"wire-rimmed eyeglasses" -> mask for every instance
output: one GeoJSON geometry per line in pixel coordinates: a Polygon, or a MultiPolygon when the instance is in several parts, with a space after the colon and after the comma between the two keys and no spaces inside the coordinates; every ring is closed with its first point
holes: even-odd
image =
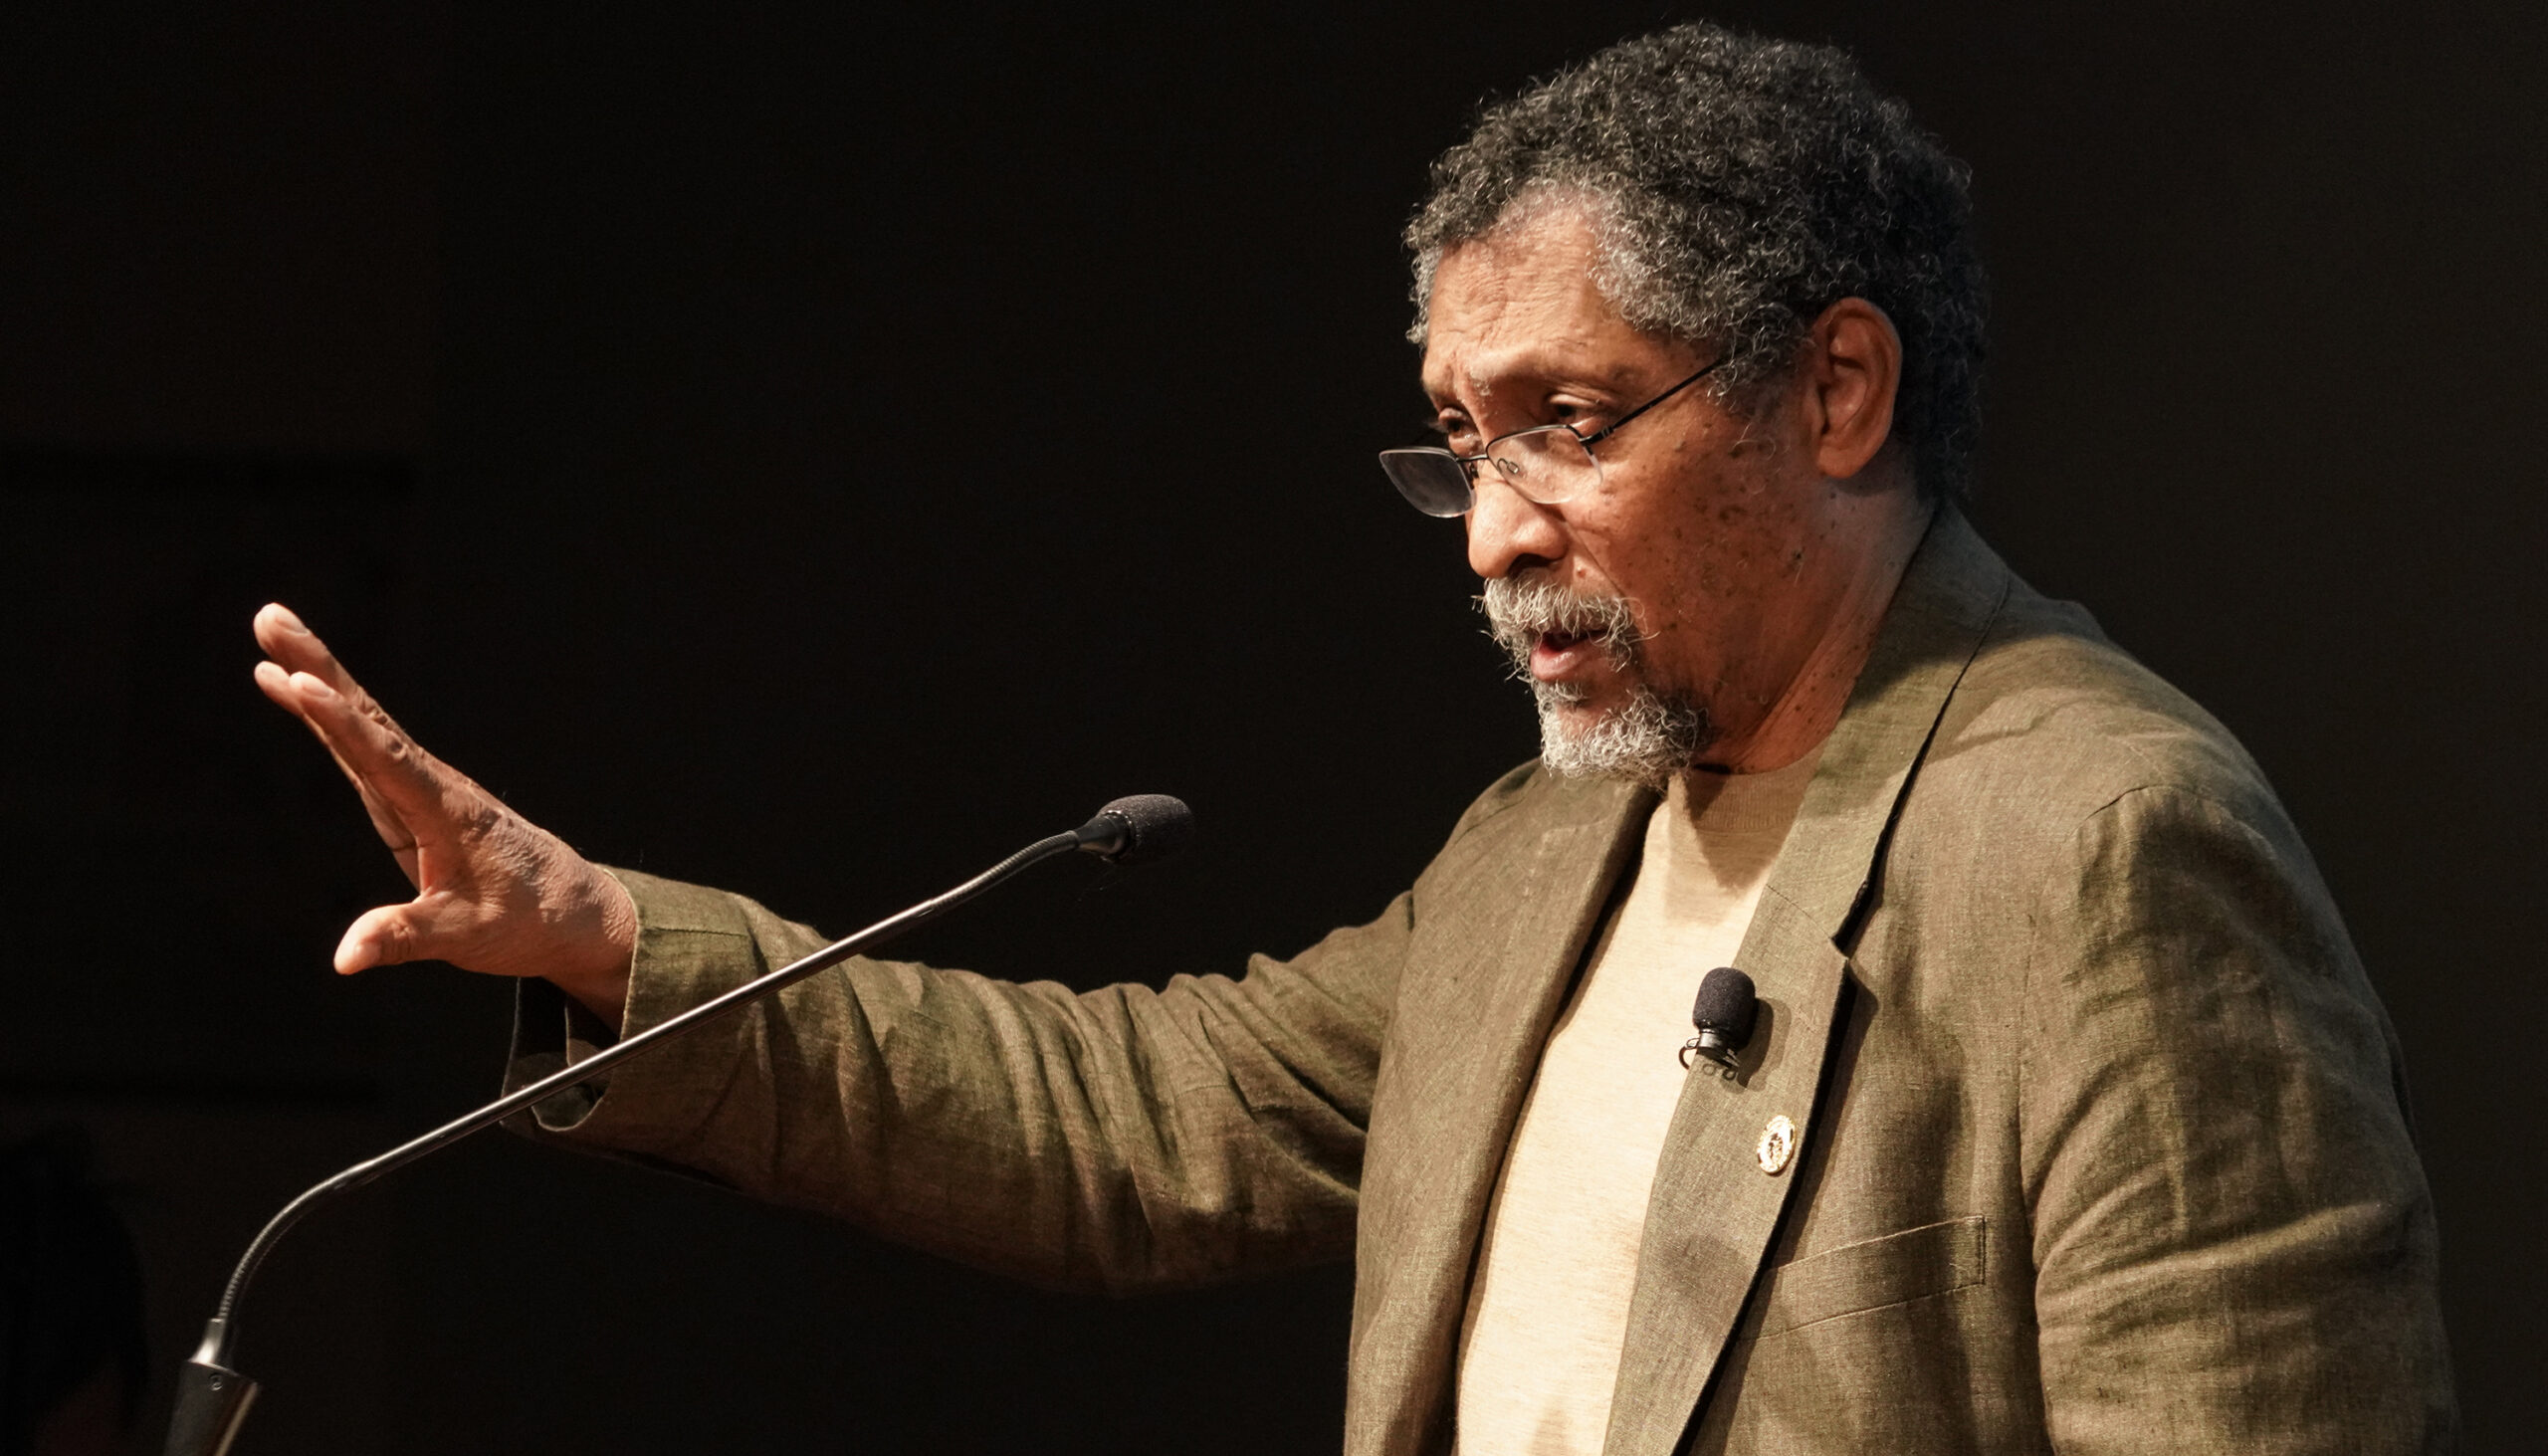
{"type": "Polygon", "coordinates": [[[1441,447],[1407,447],[1380,451],[1379,457],[1385,474],[1401,495],[1420,512],[1442,519],[1466,515],[1475,505],[1474,470],[1482,462],[1491,462],[1502,480],[1530,502],[1556,505],[1599,486],[1601,466],[1592,447],[1614,435],[1621,427],[1702,379],[1726,361],[1721,357],[1589,436],[1567,422],[1535,427],[1491,439],[1479,454],[1463,457],[1441,447]]]}

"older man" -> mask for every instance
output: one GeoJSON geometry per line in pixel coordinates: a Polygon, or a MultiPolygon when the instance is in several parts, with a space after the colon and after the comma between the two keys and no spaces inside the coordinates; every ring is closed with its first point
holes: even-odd
{"type": "MultiPolygon", "coordinates": [[[[1407,894],[1287,962],[1084,995],[905,964],[856,961],[540,1113],[547,1137],[689,1170],[1044,1283],[1110,1289],[1181,1284],[1353,1252],[1358,1262],[1347,1435],[1351,1452],[1987,1451],[2405,1451],[2446,1445],[2453,1426],[2429,1198],[2408,1133],[2393,1038],[2306,853],[2256,768],[2221,727],[2105,641],[2088,617],[2018,583],[1953,509],[1969,470],[1982,300],[1960,169],[1835,54],[1689,26],[1615,48],[1494,111],[1442,163],[1414,228],[1424,380],[1444,438],[1382,459],[1417,508],[1463,520],[1490,616],[1538,694],[1545,754],[1486,790],[1407,894]],[[1692,987],[1720,963],[1751,974],[1764,1012],[1732,1067],[1684,1070],[1692,987]]],[[[341,970],[427,956],[526,978],[517,1078],[751,977],[822,942],[741,897],[589,865],[410,743],[289,612],[266,610],[259,680],[343,761],[420,894],[357,920],[336,955],[341,970]]]]}

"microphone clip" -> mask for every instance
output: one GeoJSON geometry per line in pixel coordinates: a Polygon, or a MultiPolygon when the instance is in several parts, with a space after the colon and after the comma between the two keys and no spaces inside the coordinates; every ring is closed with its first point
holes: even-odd
{"type": "Polygon", "coordinates": [[[1685,1070],[1692,1067],[1695,1058],[1703,1058],[1731,1072],[1739,1072],[1738,1045],[1729,1042],[1723,1032],[1712,1028],[1685,1042],[1679,1050],[1678,1061],[1685,1070]]]}

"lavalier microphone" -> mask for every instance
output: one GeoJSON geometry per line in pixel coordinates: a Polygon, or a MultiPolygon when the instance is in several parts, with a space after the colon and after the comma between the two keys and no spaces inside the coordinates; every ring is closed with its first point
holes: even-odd
{"type": "Polygon", "coordinates": [[[1710,970],[1702,979],[1695,999],[1692,1020],[1699,1034],[1681,1047],[1680,1062],[1686,1070],[1694,1057],[1702,1057],[1729,1070],[1739,1070],[1736,1055],[1752,1037],[1759,1005],[1753,981],[1746,972],[1728,965],[1710,970]]]}

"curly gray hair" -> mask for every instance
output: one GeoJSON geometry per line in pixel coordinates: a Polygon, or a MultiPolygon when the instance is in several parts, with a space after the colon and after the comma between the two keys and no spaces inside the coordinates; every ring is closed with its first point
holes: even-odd
{"type": "Polygon", "coordinates": [[[1785,375],[1813,318],[1839,298],[1862,297],[1889,315],[1905,347],[1893,427],[1925,497],[1958,499],[1969,491],[1979,434],[1979,382],[1988,287],[1970,230],[1969,170],[1912,121],[1905,104],[1876,91],[1845,54],[1830,48],[1768,40],[1696,22],[1616,45],[1483,113],[1471,136],[1433,163],[1431,192],[1404,235],[1415,256],[1415,322],[1408,336],[1421,344],[1434,271],[1444,251],[1554,202],[1586,209],[1601,241],[1597,286],[1633,326],[1720,349],[1728,359],[1712,385],[1725,401],[1785,375]]]}

